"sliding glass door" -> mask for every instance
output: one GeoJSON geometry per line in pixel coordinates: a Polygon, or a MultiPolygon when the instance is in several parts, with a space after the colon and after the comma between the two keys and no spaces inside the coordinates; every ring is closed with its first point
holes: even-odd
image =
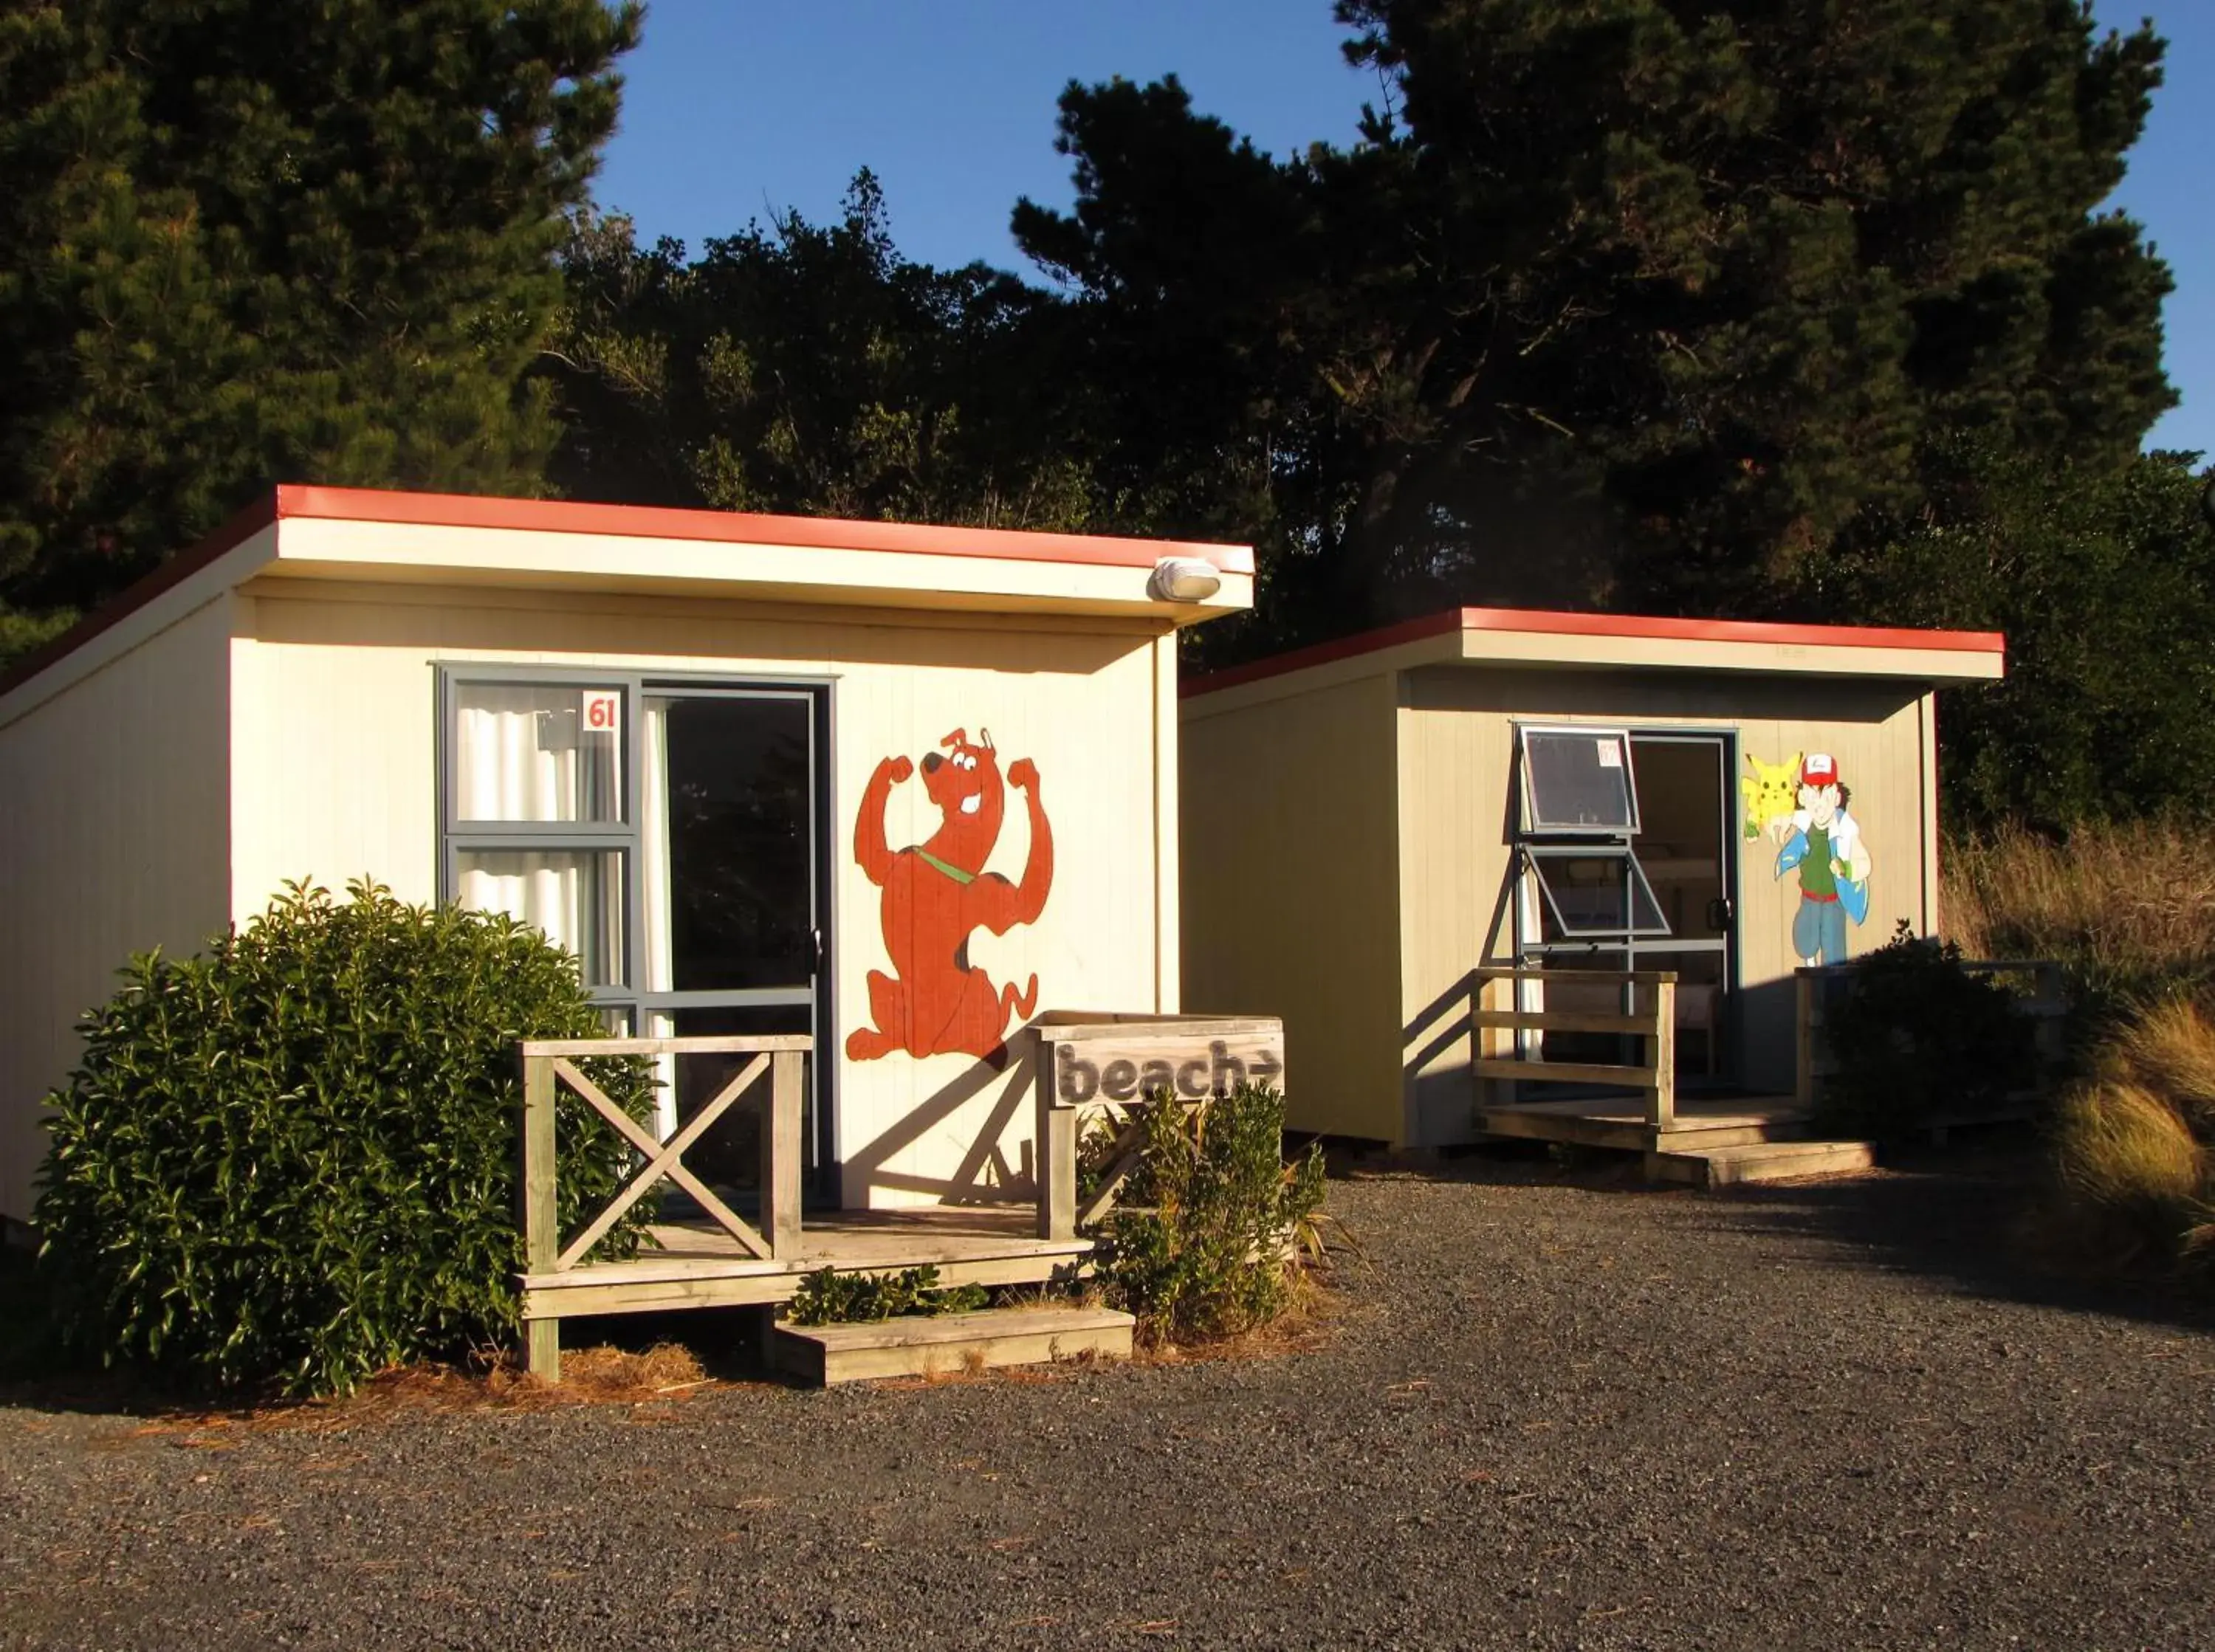
{"type": "MultiPolygon", "coordinates": [[[[643,704],[642,885],[641,892],[644,1025],[647,1037],[819,1031],[817,1003],[821,934],[814,697],[810,694],[746,690],[647,690],[643,704]]],[[[754,1189],[759,1111],[746,1107],[726,1115],[687,1159],[711,1184],[742,1193],[754,1189]]],[[[660,1131],[666,1139],[720,1089],[739,1064],[730,1057],[695,1055],[663,1058],[660,1131]]]]}

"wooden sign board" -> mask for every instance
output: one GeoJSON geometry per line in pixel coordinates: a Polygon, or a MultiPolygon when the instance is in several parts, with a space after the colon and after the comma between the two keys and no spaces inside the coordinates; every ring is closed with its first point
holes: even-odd
{"type": "Polygon", "coordinates": [[[1073,1108],[1104,1103],[1132,1103],[1164,1091],[1183,1101],[1196,1101],[1252,1083],[1282,1092],[1285,1083],[1281,1022],[1271,1018],[1183,1018],[1161,1017],[1039,1025],[1041,1099],[1052,1107],[1073,1108]]]}
{"type": "MultiPolygon", "coordinates": [[[[1282,1023],[1274,1018],[1222,1018],[1105,1014],[1051,1011],[1033,1025],[1037,1044],[1035,1142],[1040,1192],[1038,1231],[1041,1238],[1063,1240],[1074,1236],[1079,1219],[1076,1171],[1080,1110],[1089,1105],[1136,1102],[1163,1090],[1189,1104],[1249,1082],[1283,1090],[1284,1073],[1282,1023]]],[[[1095,1196],[1083,1218],[1089,1221],[1113,1190],[1111,1186],[1095,1196]]]]}

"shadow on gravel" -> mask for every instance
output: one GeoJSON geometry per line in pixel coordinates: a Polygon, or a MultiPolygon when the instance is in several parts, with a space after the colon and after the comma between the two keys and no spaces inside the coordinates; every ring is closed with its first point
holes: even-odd
{"type": "Polygon", "coordinates": [[[2099,1276],[2085,1263],[2058,1254],[2034,1222],[2045,1163],[2035,1135],[2017,1127],[1959,1133],[1950,1148],[1917,1147],[1887,1153],[1879,1173],[1771,1184],[1752,1184],[1706,1192],[1647,1184],[1635,1155],[1596,1152],[1562,1154],[1528,1142],[1488,1144],[1419,1165],[1377,1159],[1346,1161],[1341,1173],[1391,1172],[1505,1186],[1564,1185],[1625,1198],[1689,1202],[1713,1212],[1704,1225],[1739,1233],[1754,1228],[1850,1246],[1867,1253],[1870,1267],[1930,1277],[1965,1294],[2196,1330],[2215,1330],[2215,1310],[2156,1283],[2099,1276]]]}
{"type": "Polygon", "coordinates": [[[1729,1206],[1738,1221],[1854,1246],[1869,1253],[1872,1266],[1931,1278],[1973,1295],[2194,1329],[2215,1329],[2215,1312],[2157,1283],[2095,1276],[2087,1266],[2059,1256],[2035,1230],[2038,1186],[2034,1153],[2027,1149],[2011,1159],[1981,1153],[1956,1164],[1942,1153],[1925,1152],[1889,1159],[1883,1173],[1817,1182],[1736,1188],[1703,1196],[1729,1206]]]}

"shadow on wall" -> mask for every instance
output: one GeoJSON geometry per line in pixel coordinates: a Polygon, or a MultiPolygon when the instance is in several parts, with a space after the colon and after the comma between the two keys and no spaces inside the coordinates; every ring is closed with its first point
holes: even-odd
{"type": "Polygon", "coordinates": [[[1476,1141],[1476,1112],[1477,1092],[1468,1067],[1473,1050],[1472,1020],[1477,982],[1474,970],[1465,973],[1422,1008],[1402,1029],[1402,1083],[1409,1142],[1427,1146],[1451,1146],[1476,1141]]]}
{"type": "Polygon", "coordinates": [[[924,1101],[904,1113],[890,1129],[850,1153],[843,1164],[844,1203],[865,1206],[874,1190],[927,1196],[954,1206],[1034,1204],[1037,1197],[1034,1147],[1028,1139],[1018,1146],[1018,1163],[1009,1162],[1003,1142],[1009,1126],[1033,1104],[1037,1062],[1036,1042],[1026,1034],[1011,1037],[1003,1067],[983,1059],[973,1062],[924,1101]],[[954,1170],[945,1177],[932,1177],[894,1168],[895,1160],[981,1097],[992,1096],[988,1113],[954,1170]]]}

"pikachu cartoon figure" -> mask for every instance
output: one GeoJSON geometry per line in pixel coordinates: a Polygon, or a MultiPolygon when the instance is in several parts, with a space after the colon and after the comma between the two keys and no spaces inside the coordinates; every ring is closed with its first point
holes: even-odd
{"type": "Polygon", "coordinates": [[[1743,835],[1749,841],[1789,825],[1797,807],[1796,790],[1802,758],[1797,752],[1781,763],[1767,764],[1748,753],[1746,759],[1752,773],[1739,779],[1744,804],[1743,835]]]}

